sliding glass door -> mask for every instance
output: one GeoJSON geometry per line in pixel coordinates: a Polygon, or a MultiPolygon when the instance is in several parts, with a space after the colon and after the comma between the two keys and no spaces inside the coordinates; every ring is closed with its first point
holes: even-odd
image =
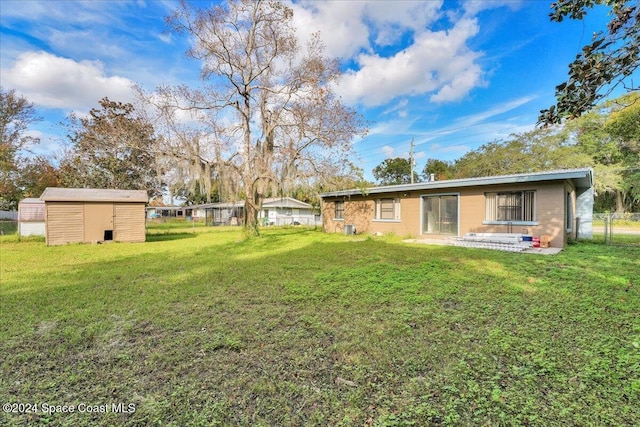
{"type": "Polygon", "coordinates": [[[458,195],[438,195],[434,196],[423,196],[423,234],[437,234],[458,235],[458,195]]]}

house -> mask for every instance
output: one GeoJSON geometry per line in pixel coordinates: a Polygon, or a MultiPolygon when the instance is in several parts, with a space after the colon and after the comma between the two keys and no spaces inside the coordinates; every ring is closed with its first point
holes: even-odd
{"type": "Polygon", "coordinates": [[[183,206],[148,206],[146,209],[146,215],[147,219],[166,219],[171,218],[182,219],[191,218],[192,211],[189,207],[183,206]]]}
{"type": "Polygon", "coordinates": [[[20,237],[35,236],[45,236],[45,203],[41,200],[37,198],[25,198],[18,203],[18,232],[20,237]]]}
{"type": "Polygon", "coordinates": [[[410,235],[420,239],[444,239],[464,236],[468,233],[519,233],[536,236],[548,236],[551,247],[564,247],[570,239],[583,238],[592,238],[593,186],[593,173],[591,169],[573,169],[533,173],[427,182],[360,189],[338,191],[322,194],[322,213],[324,232],[393,233],[404,236],[410,235]]]}
{"type": "Polygon", "coordinates": [[[142,190],[97,189],[75,188],[60,188],[48,187],[39,198],[45,203],[45,232],[47,245],[56,245],[81,242],[92,243],[111,241],[130,242],[145,242],[145,205],[148,200],[146,191],[142,190]]]}
{"type": "MultiPolygon", "coordinates": [[[[260,224],[265,225],[303,225],[314,226],[320,224],[320,219],[316,214],[312,205],[290,197],[279,197],[275,198],[265,198],[258,216],[260,224]]],[[[241,225],[243,220],[244,205],[244,201],[238,201],[234,202],[222,202],[188,206],[183,208],[192,212],[194,218],[204,218],[207,225],[241,225]]]]}
{"type": "Polygon", "coordinates": [[[320,223],[320,218],[316,216],[315,211],[312,205],[290,197],[280,197],[276,198],[268,198],[263,201],[262,209],[258,216],[264,225],[299,225],[314,226],[320,223]]]}

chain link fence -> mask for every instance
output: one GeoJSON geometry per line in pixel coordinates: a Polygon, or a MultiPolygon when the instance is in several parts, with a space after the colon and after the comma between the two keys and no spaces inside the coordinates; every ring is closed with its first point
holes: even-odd
{"type": "Polygon", "coordinates": [[[18,230],[18,222],[13,220],[1,219],[0,220],[0,235],[3,235],[16,234],[18,230]]]}
{"type": "Polygon", "coordinates": [[[606,244],[615,245],[623,245],[640,246],[640,213],[594,213],[593,218],[593,223],[594,239],[602,239],[606,244]]]}

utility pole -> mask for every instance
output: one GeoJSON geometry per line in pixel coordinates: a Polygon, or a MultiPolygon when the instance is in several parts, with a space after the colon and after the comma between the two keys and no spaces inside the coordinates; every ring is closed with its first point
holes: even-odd
{"type": "Polygon", "coordinates": [[[414,148],[414,140],[413,137],[411,141],[410,152],[410,180],[411,184],[414,184],[414,172],[413,174],[414,168],[414,156],[413,152],[414,148]]]}

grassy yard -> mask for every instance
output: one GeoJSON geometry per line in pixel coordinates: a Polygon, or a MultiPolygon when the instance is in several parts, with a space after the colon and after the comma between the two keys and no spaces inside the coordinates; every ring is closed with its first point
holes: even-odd
{"type": "Polygon", "coordinates": [[[7,409],[32,413],[0,413],[0,425],[137,426],[251,425],[276,426],[573,425],[634,425],[640,418],[640,248],[581,243],[572,245],[556,256],[504,253],[485,250],[401,243],[398,237],[372,238],[326,234],[304,229],[267,229],[262,237],[243,241],[237,228],[153,228],[146,243],[46,247],[41,240],[18,242],[16,237],[0,237],[0,403],[14,403],[7,409]],[[44,413],[63,405],[73,406],[74,413],[44,413]]]}

